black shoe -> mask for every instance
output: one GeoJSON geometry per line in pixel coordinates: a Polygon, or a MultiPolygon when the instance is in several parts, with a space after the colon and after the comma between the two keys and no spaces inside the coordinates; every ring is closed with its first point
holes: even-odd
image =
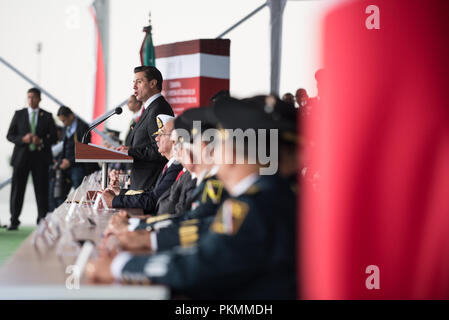
{"type": "Polygon", "coordinates": [[[7,229],[8,231],[17,230],[18,230],[18,225],[10,225],[7,229]]]}

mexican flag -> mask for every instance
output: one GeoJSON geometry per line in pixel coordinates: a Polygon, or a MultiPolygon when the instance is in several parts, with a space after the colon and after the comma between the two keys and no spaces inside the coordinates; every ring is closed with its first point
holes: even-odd
{"type": "Polygon", "coordinates": [[[145,35],[140,51],[141,64],[145,66],[155,66],[155,55],[153,43],[152,38],[152,32],[151,34],[152,28],[151,24],[150,22],[149,26],[143,28],[145,35]]]}

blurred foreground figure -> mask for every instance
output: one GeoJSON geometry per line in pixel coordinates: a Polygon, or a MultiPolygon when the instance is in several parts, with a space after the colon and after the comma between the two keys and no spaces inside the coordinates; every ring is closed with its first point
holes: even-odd
{"type": "Polygon", "coordinates": [[[322,108],[319,118],[313,117],[307,128],[317,143],[313,160],[322,173],[319,188],[315,191],[306,184],[306,199],[302,219],[298,222],[302,229],[299,245],[302,256],[298,268],[300,273],[301,297],[308,299],[449,299],[449,113],[448,102],[449,46],[447,40],[449,29],[449,3],[445,1],[390,1],[376,0],[380,29],[366,28],[375,25],[376,10],[365,13],[372,1],[361,1],[341,6],[329,14],[325,22],[324,61],[325,70],[321,100],[322,108]]]}

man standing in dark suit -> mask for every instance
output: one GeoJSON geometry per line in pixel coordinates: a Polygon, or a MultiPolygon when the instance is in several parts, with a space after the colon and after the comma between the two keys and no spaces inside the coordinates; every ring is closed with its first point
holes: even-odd
{"type": "Polygon", "coordinates": [[[131,173],[131,184],[130,188],[134,190],[142,190],[150,188],[155,183],[167,160],[158,151],[155,139],[152,135],[158,130],[156,120],[156,116],[160,114],[174,115],[173,111],[171,107],[161,94],[163,78],[160,72],[157,68],[150,66],[141,66],[134,69],[134,93],[137,99],[143,103],[143,107],[142,112],[128,138],[127,145],[118,148],[119,151],[128,152],[128,155],[133,157],[134,161],[131,173]]]}
{"type": "Polygon", "coordinates": [[[52,161],[51,145],[55,143],[57,139],[55,123],[52,117],[52,114],[39,108],[39,104],[41,100],[41,93],[39,89],[35,88],[30,88],[27,94],[28,107],[15,112],[7,134],[7,139],[11,142],[15,144],[11,161],[13,168],[10,202],[11,218],[11,224],[8,230],[17,230],[20,223],[19,218],[22,208],[24,195],[29,173],[31,170],[38,209],[38,217],[37,222],[43,219],[48,211],[48,167],[52,161]]]}

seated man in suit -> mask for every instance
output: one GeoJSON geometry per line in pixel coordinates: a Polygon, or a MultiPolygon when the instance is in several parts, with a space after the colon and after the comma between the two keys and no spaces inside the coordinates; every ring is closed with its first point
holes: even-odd
{"type": "Polygon", "coordinates": [[[155,132],[158,151],[169,160],[160,174],[153,188],[146,191],[135,194],[130,194],[131,192],[124,195],[117,195],[112,189],[107,189],[103,192],[103,196],[108,206],[115,208],[138,208],[142,209],[146,212],[154,212],[155,207],[159,197],[173,184],[180,173],[182,169],[182,165],[176,162],[173,153],[173,144],[170,139],[170,136],[173,129],[173,117],[169,115],[159,114],[157,119],[159,130],[155,132]]]}

